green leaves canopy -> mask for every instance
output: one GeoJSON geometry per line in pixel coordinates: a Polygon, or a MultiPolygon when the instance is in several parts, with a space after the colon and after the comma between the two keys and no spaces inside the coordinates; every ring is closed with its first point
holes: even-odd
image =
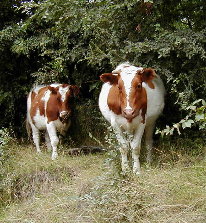
{"type": "MultiPolygon", "coordinates": [[[[13,24],[5,25],[0,34],[0,49],[3,53],[7,49],[9,55],[14,55],[15,61],[20,57],[24,62],[24,68],[20,76],[27,78],[28,88],[34,83],[48,83],[56,81],[75,83],[90,88],[89,97],[96,100],[99,90],[99,75],[103,72],[111,71],[119,62],[128,61],[138,66],[153,67],[164,80],[167,90],[167,101],[163,126],[178,121],[187,116],[188,112],[186,108],[198,99],[204,99],[206,90],[205,76],[206,44],[205,38],[206,32],[206,6],[203,0],[158,0],[154,1],[132,0],[127,1],[93,0],[48,0],[44,1],[20,1],[14,11],[22,16],[20,20],[13,19],[13,24]]],[[[17,81],[17,86],[21,83],[17,81]]],[[[9,6],[13,7],[14,3],[9,6]]]]}

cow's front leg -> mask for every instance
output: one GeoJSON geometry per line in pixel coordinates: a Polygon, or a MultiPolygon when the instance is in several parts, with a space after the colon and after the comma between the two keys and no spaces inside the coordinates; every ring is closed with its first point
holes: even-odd
{"type": "Polygon", "coordinates": [[[147,157],[146,159],[148,164],[150,165],[152,160],[152,153],[153,139],[153,135],[155,124],[155,120],[153,123],[152,121],[149,125],[148,123],[145,129],[145,142],[147,150],[147,157]]]}
{"type": "Polygon", "coordinates": [[[137,148],[132,149],[133,166],[133,173],[137,175],[141,174],[140,173],[140,160],[139,162],[140,150],[141,148],[139,147],[137,148]]]}
{"type": "Polygon", "coordinates": [[[53,122],[51,122],[47,124],[47,129],[51,143],[52,149],[52,160],[55,160],[56,159],[58,155],[57,151],[57,147],[59,142],[59,140],[57,136],[57,133],[56,128],[53,122]]]}
{"type": "Polygon", "coordinates": [[[131,142],[132,155],[133,161],[133,173],[139,175],[140,173],[140,161],[139,161],[141,146],[141,142],[142,136],[144,132],[145,124],[140,124],[138,129],[136,130],[133,140],[131,142]]]}
{"type": "Polygon", "coordinates": [[[47,130],[46,129],[45,136],[45,141],[48,151],[51,151],[52,148],[50,138],[47,130]]]}
{"type": "Polygon", "coordinates": [[[120,150],[121,156],[121,164],[122,172],[125,173],[128,171],[129,171],[128,158],[128,148],[122,147],[118,150],[120,150]]]}
{"type": "Polygon", "coordinates": [[[121,156],[121,162],[122,172],[124,173],[128,171],[129,169],[128,155],[129,145],[128,141],[126,140],[121,130],[122,129],[116,128],[115,127],[116,136],[118,141],[120,145],[119,152],[120,150],[121,156]]]}

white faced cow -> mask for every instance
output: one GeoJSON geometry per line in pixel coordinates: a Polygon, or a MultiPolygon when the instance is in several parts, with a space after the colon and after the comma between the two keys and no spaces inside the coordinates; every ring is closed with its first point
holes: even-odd
{"type": "Polygon", "coordinates": [[[27,127],[31,127],[32,131],[33,139],[37,149],[37,152],[41,152],[39,144],[40,142],[39,130],[45,130],[45,138],[48,149],[52,149],[52,159],[55,159],[57,156],[57,147],[59,140],[57,134],[57,130],[63,135],[65,134],[70,125],[71,103],[71,98],[79,93],[79,89],[77,86],[65,84],[53,84],[48,86],[38,86],[32,89],[28,96],[27,103],[27,127]]]}
{"type": "Polygon", "coordinates": [[[116,68],[112,73],[106,73],[101,75],[100,78],[104,82],[99,98],[99,107],[102,114],[109,122],[115,131],[117,139],[120,144],[120,151],[122,159],[122,171],[124,172],[129,168],[128,163],[128,156],[127,158],[129,147],[132,151],[133,163],[133,171],[136,175],[140,173],[140,166],[139,159],[141,142],[142,136],[145,130],[146,145],[148,152],[146,161],[151,162],[151,153],[153,140],[152,137],[156,120],[162,111],[164,106],[164,97],[165,91],[164,86],[160,78],[153,69],[149,68],[144,69],[140,67],[133,66],[128,63],[123,63],[116,68]]]}

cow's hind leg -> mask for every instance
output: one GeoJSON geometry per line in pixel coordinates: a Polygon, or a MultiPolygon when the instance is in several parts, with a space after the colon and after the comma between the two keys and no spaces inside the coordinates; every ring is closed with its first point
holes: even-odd
{"type": "Polygon", "coordinates": [[[36,147],[38,153],[40,153],[41,152],[40,147],[40,136],[39,131],[32,123],[31,125],[32,131],[33,141],[36,147]]]}
{"type": "Polygon", "coordinates": [[[59,142],[59,140],[57,136],[56,128],[54,124],[55,123],[49,122],[51,123],[47,124],[47,129],[51,143],[52,149],[52,160],[55,160],[56,159],[58,155],[57,151],[57,147],[59,142]]]}

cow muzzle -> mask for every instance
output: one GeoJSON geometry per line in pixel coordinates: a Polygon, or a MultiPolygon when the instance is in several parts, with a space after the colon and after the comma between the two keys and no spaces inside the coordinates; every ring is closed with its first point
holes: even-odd
{"type": "Polygon", "coordinates": [[[67,120],[69,117],[71,112],[67,111],[61,111],[59,115],[60,116],[60,120],[63,122],[67,120]]]}
{"type": "Polygon", "coordinates": [[[128,122],[131,122],[133,119],[134,118],[140,113],[138,112],[136,112],[132,109],[124,109],[122,112],[123,117],[127,119],[128,122]]]}

